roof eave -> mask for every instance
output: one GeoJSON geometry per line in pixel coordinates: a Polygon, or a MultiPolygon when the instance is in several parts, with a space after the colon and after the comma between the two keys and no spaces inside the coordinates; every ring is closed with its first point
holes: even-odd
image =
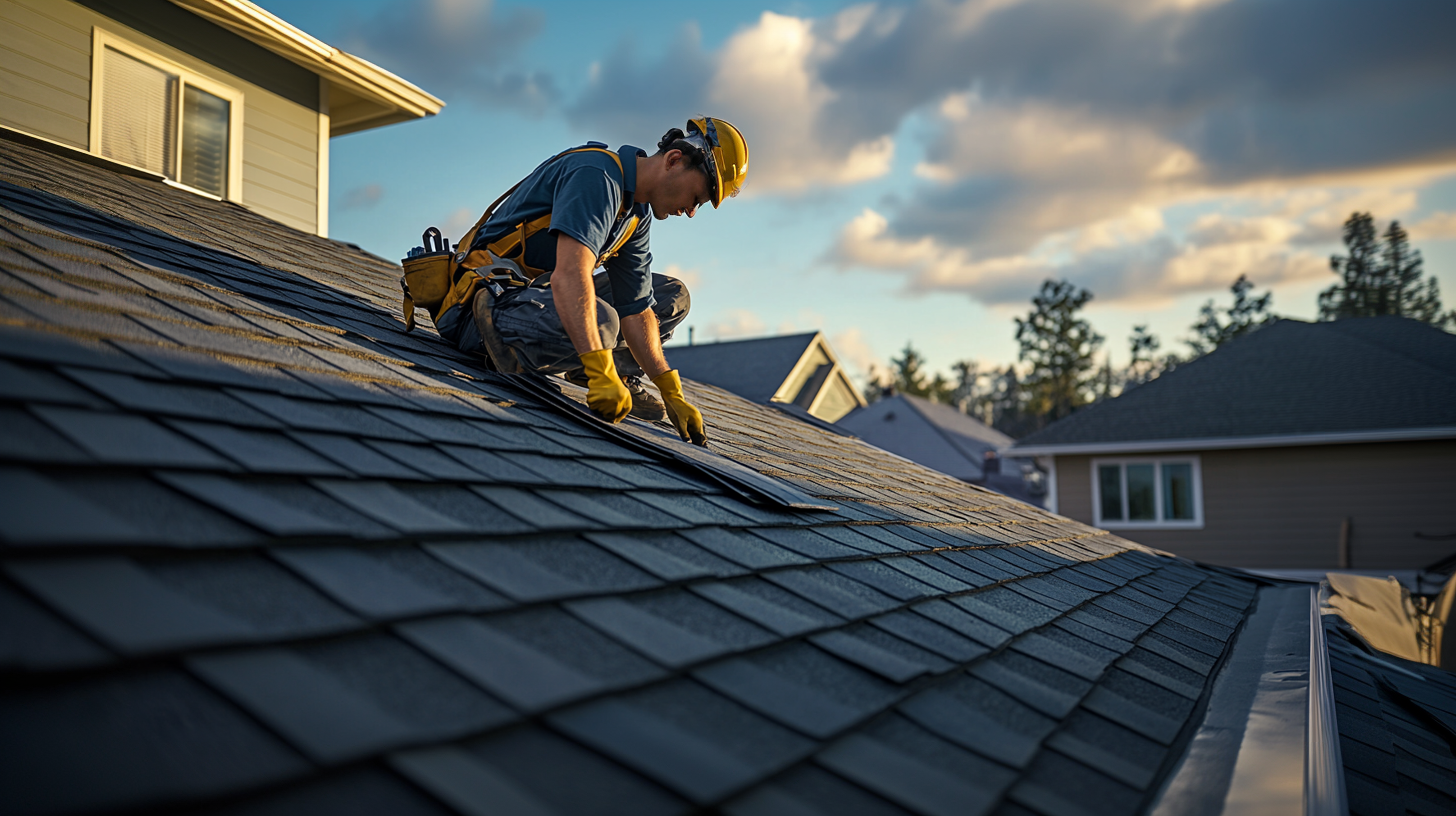
{"type": "Polygon", "coordinates": [[[1177,451],[1236,449],[1435,440],[1456,438],[1456,426],[1433,427],[1340,432],[1224,437],[1189,438],[1158,440],[1130,440],[1084,443],[1013,445],[1003,450],[1007,453],[1020,456],[1044,456],[1152,453],[1177,451]]]}
{"type": "Polygon", "coordinates": [[[225,28],[325,78],[332,84],[372,104],[331,127],[332,136],[436,114],[444,107],[443,101],[411,83],[365,60],[328,45],[247,0],[171,0],[176,4],[225,28]]]}

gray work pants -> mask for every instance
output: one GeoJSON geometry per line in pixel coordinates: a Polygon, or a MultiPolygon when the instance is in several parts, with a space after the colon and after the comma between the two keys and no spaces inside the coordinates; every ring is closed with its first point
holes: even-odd
{"type": "MultiPolygon", "coordinates": [[[[557,312],[551,288],[527,287],[520,289],[508,289],[497,301],[494,313],[494,323],[503,340],[515,350],[522,365],[528,369],[548,374],[572,372],[582,366],[557,312]]],[[[615,349],[614,359],[621,376],[642,375],[642,370],[630,353],[621,332],[619,315],[611,305],[611,282],[604,273],[593,277],[596,296],[596,323],[603,347],[615,349]]],[[[680,280],[659,274],[652,274],[652,286],[655,303],[652,308],[658,320],[661,341],[665,342],[673,336],[673,331],[686,317],[690,308],[690,297],[687,288],[680,280]]],[[[463,351],[477,353],[482,351],[479,335],[468,309],[454,308],[448,316],[443,316],[439,326],[442,336],[455,336],[457,346],[463,351]]]]}

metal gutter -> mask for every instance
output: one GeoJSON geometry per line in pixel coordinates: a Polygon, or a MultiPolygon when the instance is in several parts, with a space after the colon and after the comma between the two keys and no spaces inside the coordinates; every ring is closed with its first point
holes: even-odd
{"type": "Polygon", "coordinates": [[[1254,816],[1324,816],[1335,811],[1310,811],[1306,787],[1307,753],[1313,756],[1309,745],[1310,669],[1313,656],[1310,616],[1312,590],[1307,586],[1262,587],[1254,611],[1250,613],[1211,689],[1203,720],[1148,811],[1152,816],[1219,816],[1224,813],[1254,816]]]}
{"type": "Polygon", "coordinates": [[[1256,436],[1195,438],[1160,440],[1136,440],[1087,443],[1015,446],[1004,449],[1006,455],[1021,457],[1180,451],[1279,447],[1450,439],[1456,438],[1456,426],[1364,431],[1256,436]]]}
{"type": "Polygon", "coordinates": [[[1310,591],[1310,644],[1308,718],[1305,779],[1305,813],[1309,816],[1348,816],[1348,807],[1332,682],[1318,592],[1310,591]]]}

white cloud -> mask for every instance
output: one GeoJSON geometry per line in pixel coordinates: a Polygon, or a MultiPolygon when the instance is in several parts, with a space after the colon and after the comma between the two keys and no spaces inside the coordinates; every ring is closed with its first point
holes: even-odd
{"type": "Polygon", "coordinates": [[[695,269],[684,268],[679,265],[674,263],[668,265],[665,269],[661,270],[661,274],[680,280],[685,284],[690,292],[696,288],[701,282],[701,274],[695,269]]]}
{"type": "Polygon", "coordinates": [[[704,335],[711,340],[722,340],[763,335],[767,327],[761,317],[748,309],[731,309],[720,313],[717,318],[705,328],[704,335]]]}
{"type": "Polygon", "coordinates": [[[849,370],[852,377],[858,381],[862,381],[867,378],[870,367],[879,364],[879,360],[864,337],[862,330],[858,327],[852,327],[829,337],[829,345],[839,359],[849,370]]]}
{"type": "Polygon", "coordinates": [[[440,228],[444,236],[452,242],[457,243],[462,240],[466,232],[475,225],[481,213],[468,207],[463,207],[452,212],[441,224],[440,228]]]}
{"type": "Polygon", "coordinates": [[[343,210],[369,209],[377,205],[382,198],[384,191],[380,184],[369,184],[352,188],[345,193],[339,208],[343,210]]]}
{"type": "Polygon", "coordinates": [[[828,128],[822,114],[836,96],[817,77],[813,67],[818,53],[854,36],[873,16],[873,6],[859,6],[845,11],[828,21],[829,40],[822,39],[811,20],[764,11],[756,24],[734,35],[720,52],[708,99],[710,109],[720,111],[744,131],[750,143],[750,181],[745,190],[755,192],[802,190],[814,184],[848,184],[882,176],[889,171],[896,146],[889,134],[843,144],[828,128]]]}
{"type": "Polygon", "coordinates": [[[1456,238],[1456,212],[1443,211],[1434,213],[1426,218],[1413,224],[1408,228],[1408,232],[1413,240],[1436,240],[1456,238]]]}

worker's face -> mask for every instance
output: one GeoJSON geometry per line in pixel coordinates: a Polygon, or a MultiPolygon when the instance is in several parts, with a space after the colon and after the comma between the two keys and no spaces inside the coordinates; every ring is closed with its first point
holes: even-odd
{"type": "Polygon", "coordinates": [[[703,170],[692,164],[678,149],[666,153],[666,172],[663,183],[652,203],[654,216],[659,220],[675,215],[684,215],[691,218],[699,207],[711,202],[711,191],[708,176],[703,170]]]}

